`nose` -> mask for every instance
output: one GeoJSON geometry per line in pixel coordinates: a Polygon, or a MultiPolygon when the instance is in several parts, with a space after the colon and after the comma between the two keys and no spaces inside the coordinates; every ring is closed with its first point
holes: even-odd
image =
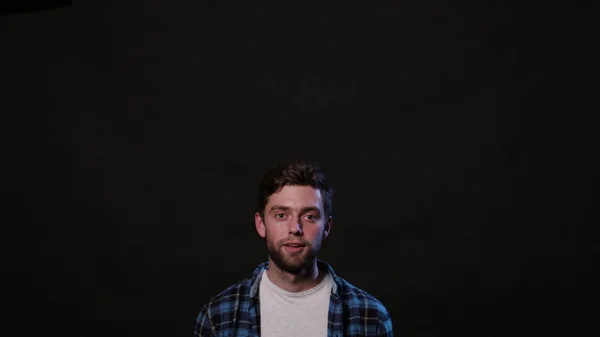
{"type": "Polygon", "coordinates": [[[302,228],[300,223],[298,222],[300,221],[293,221],[289,229],[289,233],[295,235],[301,235],[302,233],[302,228]]]}

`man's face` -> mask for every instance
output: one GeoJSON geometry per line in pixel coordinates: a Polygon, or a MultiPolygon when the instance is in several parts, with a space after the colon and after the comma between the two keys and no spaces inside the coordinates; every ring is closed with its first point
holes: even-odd
{"type": "Polygon", "coordinates": [[[319,189],[308,186],[284,186],[280,191],[270,196],[264,211],[264,220],[258,212],[255,216],[256,228],[260,236],[265,238],[270,258],[280,269],[292,273],[297,273],[311,264],[318,253],[324,239],[328,236],[331,225],[331,218],[325,218],[321,193],[319,189]]]}

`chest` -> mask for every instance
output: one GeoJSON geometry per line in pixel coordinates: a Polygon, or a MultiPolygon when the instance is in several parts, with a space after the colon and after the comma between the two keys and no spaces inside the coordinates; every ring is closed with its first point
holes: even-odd
{"type": "Polygon", "coordinates": [[[267,289],[261,293],[260,304],[260,317],[261,333],[262,337],[284,337],[293,336],[300,337],[304,336],[317,337],[328,337],[328,326],[330,302],[330,290],[325,288],[323,291],[318,291],[310,294],[310,296],[291,296],[283,294],[277,291],[270,291],[267,289]]]}
{"type": "MultiPolygon", "coordinates": [[[[338,303],[331,302],[330,307],[326,314],[319,314],[319,317],[313,320],[307,315],[302,316],[308,320],[301,324],[305,327],[308,323],[315,322],[314,327],[310,327],[306,330],[295,328],[292,326],[290,330],[282,329],[278,330],[271,327],[271,332],[268,325],[277,324],[276,319],[281,319],[287,317],[290,313],[279,313],[271,319],[266,318],[265,312],[261,313],[260,302],[256,301],[255,305],[241,307],[237,314],[235,319],[221,325],[217,332],[217,337],[267,337],[274,336],[282,331],[289,333],[285,336],[292,336],[296,337],[307,336],[348,337],[365,337],[376,336],[377,332],[377,320],[373,318],[367,318],[360,315],[360,313],[349,308],[345,307],[338,303]],[[296,331],[296,333],[290,333],[290,331],[296,331]],[[327,320],[322,324],[324,318],[327,320]]],[[[292,320],[283,325],[287,326],[295,320],[292,320]]]]}

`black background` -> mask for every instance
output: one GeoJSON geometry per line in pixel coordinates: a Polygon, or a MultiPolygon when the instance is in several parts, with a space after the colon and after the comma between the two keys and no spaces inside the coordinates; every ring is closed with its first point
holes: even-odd
{"type": "Polygon", "coordinates": [[[7,308],[14,315],[11,336],[191,336],[196,315],[206,301],[227,286],[250,275],[255,266],[266,259],[264,244],[253,229],[255,196],[261,174],[276,163],[297,157],[318,161],[327,170],[337,191],[334,200],[335,223],[322,256],[341,276],[378,297],[390,310],[398,336],[593,336],[595,296],[592,287],[594,236],[582,230],[591,217],[594,150],[589,146],[593,132],[585,132],[580,112],[592,110],[584,98],[590,88],[582,81],[592,65],[591,8],[523,1],[449,2],[437,1],[359,2],[109,1],[72,5],[62,2],[5,7],[0,22],[3,70],[2,82],[7,208],[4,236],[7,308]]]}

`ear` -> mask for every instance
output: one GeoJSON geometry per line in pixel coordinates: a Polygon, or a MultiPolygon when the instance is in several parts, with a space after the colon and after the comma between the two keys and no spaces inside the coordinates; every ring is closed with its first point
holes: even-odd
{"type": "Polygon", "coordinates": [[[266,231],[264,222],[259,212],[256,212],[255,215],[255,227],[258,234],[263,238],[265,238],[266,234],[266,231]]]}
{"type": "Polygon", "coordinates": [[[327,238],[331,230],[331,229],[333,222],[331,215],[327,220],[324,227],[324,234],[323,232],[324,238],[327,238]]]}

